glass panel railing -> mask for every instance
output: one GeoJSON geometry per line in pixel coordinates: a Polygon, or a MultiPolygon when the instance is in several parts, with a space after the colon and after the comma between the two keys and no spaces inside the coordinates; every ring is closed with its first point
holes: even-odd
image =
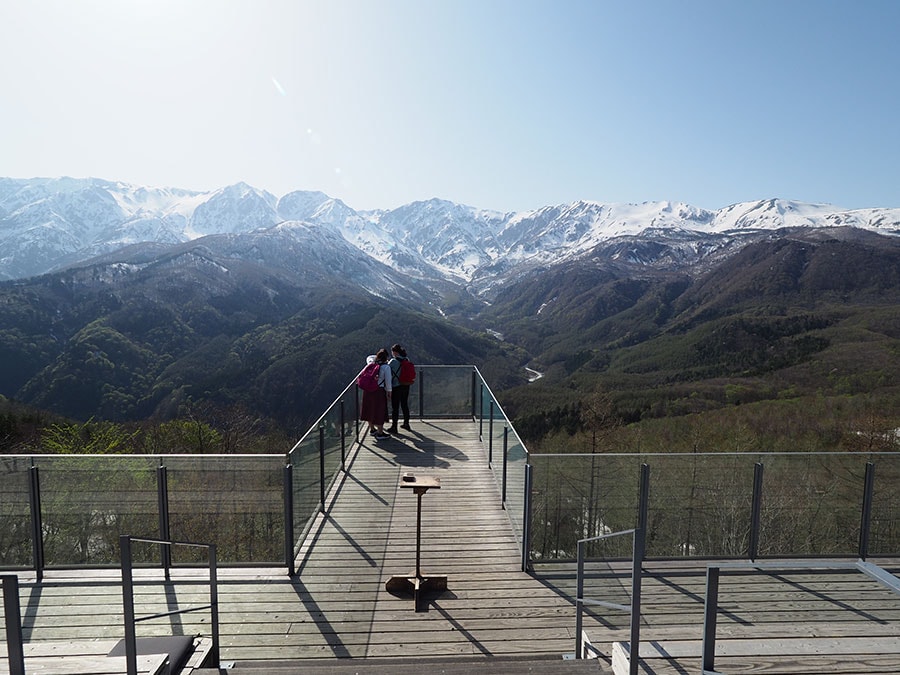
{"type": "Polygon", "coordinates": [[[863,494],[866,457],[855,454],[831,454],[810,453],[757,456],[765,468],[765,474],[760,527],[760,555],[773,556],[849,556],[858,553],[860,525],[860,508],[863,494]]]}
{"type": "MultiPolygon", "coordinates": [[[[284,542],[283,457],[270,455],[192,456],[165,456],[168,479],[170,538],[176,541],[199,542],[216,542],[219,563],[284,564],[284,542]]],[[[173,564],[204,562],[206,553],[201,550],[181,549],[173,552],[173,564]]]]}
{"type": "Polygon", "coordinates": [[[526,496],[525,492],[526,468],[529,462],[528,452],[490,388],[476,368],[474,384],[470,385],[474,399],[471,404],[475,409],[480,435],[490,462],[491,469],[502,495],[504,507],[508,514],[519,544],[523,546],[526,528],[526,496]]]}
{"type": "Polygon", "coordinates": [[[700,557],[739,558],[749,556],[752,520],[754,468],[759,461],[763,466],[757,553],[760,557],[858,556],[866,461],[876,464],[869,555],[895,555],[900,548],[900,487],[900,454],[865,455],[841,453],[775,453],[767,454],[626,454],[545,454],[529,456],[534,469],[532,492],[533,505],[531,558],[535,560],[573,559],[577,540],[637,527],[640,467],[644,462],[651,468],[646,541],[647,558],[700,557]]]}
{"type": "Polygon", "coordinates": [[[505,507],[521,544],[523,531],[525,526],[524,520],[525,508],[525,492],[526,468],[528,461],[528,453],[525,446],[511,427],[508,436],[505,499],[505,507]]]}
{"type": "Polygon", "coordinates": [[[39,469],[44,557],[47,567],[73,565],[83,566],[119,564],[119,535],[125,533],[157,535],[159,528],[156,470],[157,459],[151,456],[41,455],[33,457],[34,465],[39,469]]]}
{"type": "Polygon", "coordinates": [[[357,422],[360,395],[353,381],[348,386],[290,451],[288,458],[292,468],[292,493],[294,518],[293,535],[295,546],[302,542],[316,516],[324,506],[324,500],[341,467],[347,451],[356,438],[357,422]]]}
{"type": "MultiPolygon", "coordinates": [[[[639,490],[641,459],[620,455],[558,455],[530,454],[530,461],[533,467],[531,560],[575,559],[577,540],[625,530],[635,527],[639,490]]],[[[606,548],[618,546],[621,542],[615,540],[604,544],[606,548]]]]}
{"type": "Polygon", "coordinates": [[[899,555],[900,549],[900,455],[883,456],[870,458],[874,465],[874,496],[872,505],[871,524],[868,553],[873,556],[899,555]]]}
{"type": "Polygon", "coordinates": [[[410,406],[411,414],[418,417],[436,418],[441,417],[466,417],[472,415],[472,366],[417,366],[418,373],[416,381],[410,389],[410,406]]]}
{"type": "Polygon", "coordinates": [[[747,554],[749,543],[754,463],[754,458],[736,455],[693,454],[687,455],[658,455],[648,461],[650,468],[650,498],[645,552],[647,556],[660,558],[683,556],[714,557],[741,557],[747,554]]]}
{"type": "Polygon", "coordinates": [[[19,456],[0,456],[0,565],[11,568],[25,567],[32,564],[31,523],[29,488],[29,472],[30,462],[27,458],[19,456]]]}

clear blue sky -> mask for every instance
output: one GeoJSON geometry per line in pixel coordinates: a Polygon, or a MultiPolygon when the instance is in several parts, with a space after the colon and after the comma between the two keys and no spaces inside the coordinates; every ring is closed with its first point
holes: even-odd
{"type": "Polygon", "coordinates": [[[829,203],[848,208],[900,206],[900,0],[634,0],[553,1],[505,0],[40,0],[0,3],[0,175],[20,178],[65,175],[207,190],[242,180],[279,195],[295,189],[321,190],[357,209],[389,208],[435,196],[483,208],[512,211],[585,199],[604,202],[681,201],[709,209],[770,197],[829,203]]]}

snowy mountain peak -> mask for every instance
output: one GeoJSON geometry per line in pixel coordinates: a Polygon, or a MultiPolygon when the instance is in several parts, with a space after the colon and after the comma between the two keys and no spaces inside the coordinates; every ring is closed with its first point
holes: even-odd
{"type": "Polygon", "coordinates": [[[0,278],[12,279],[44,273],[124,246],[149,242],[172,245],[210,235],[270,232],[282,236],[291,232],[309,239],[310,227],[321,230],[317,243],[343,241],[353,248],[341,247],[341,256],[352,250],[415,278],[486,283],[494,275],[511,271],[518,265],[548,264],[593,255],[607,244],[621,239],[626,244],[604,248],[617,251],[615,259],[650,264],[649,250],[658,251],[659,265],[669,260],[689,261],[722,245],[722,237],[751,236],[782,228],[856,227],[888,235],[900,235],[900,209],[862,209],[848,212],[829,205],[774,199],[745,202],[711,212],[682,202],[606,203],[584,200],[521,212],[504,213],[476,208],[437,198],[407,204],[392,210],[358,211],[322,192],[297,190],[278,197],[241,182],[210,192],[133,185],[92,178],[0,178],[0,278]],[[637,237],[657,242],[639,255],[622,253],[635,248],[626,241],[637,237]]]}

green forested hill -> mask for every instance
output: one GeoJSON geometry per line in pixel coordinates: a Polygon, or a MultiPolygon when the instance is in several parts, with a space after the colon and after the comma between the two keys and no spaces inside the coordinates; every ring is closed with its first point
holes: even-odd
{"type": "Polygon", "coordinates": [[[419,363],[483,363],[501,384],[514,381],[515,349],[408,306],[339,287],[292,285],[282,279],[244,274],[237,278],[233,269],[226,279],[212,267],[200,271],[172,270],[162,291],[157,276],[144,274],[124,275],[109,280],[109,269],[83,269],[0,286],[0,394],[77,419],[133,420],[153,416],[175,418],[186,403],[203,401],[222,406],[238,404],[290,428],[308,423],[323,411],[364,364],[366,355],[400,340],[419,363]]]}
{"type": "Polygon", "coordinates": [[[294,434],[318,416],[362,366],[366,355],[399,340],[418,363],[473,363],[481,368],[527,441],[538,441],[554,432],[573,433],[585,427],[585,402],[601,395],[617,424],[635,424],[762,405],[805,400],[810,411],[835,398],[866,399],[862,407],[890,423],[900,406],[900,248],[895,239],[850,230],[779,232],[701,270],[664,271],[597,257],[530,271],[498,287],[480,313],[457,311],[450,320],[427,303],[369,293],[347,277],[329,277],[325,269],[299,278],[255,264],[220,264],[212,253],[140,267],[109,262],[0,286],[0,395],[77,420],[173,420],[202,405],[207,414],[237,406],[294,434]],[[526,384],[525,365],[544,374],[537,382],[526,384]]]}

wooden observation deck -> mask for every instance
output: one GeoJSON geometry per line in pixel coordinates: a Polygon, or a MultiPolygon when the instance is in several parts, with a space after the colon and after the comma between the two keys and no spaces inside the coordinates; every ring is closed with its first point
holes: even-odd
{"type": "MultiPolygon", "coordinates": [[[[416,420],[411,431],[380,441],[366,437],[349,454],[346,471],[333,486],[327,513],[318,515],[296,561],[297,575],[291,578],[284,568],[224,568],[219,570],[219,621],[222,663],[237,672],[264,664],[270,672],[316,672],[334,659],[352,659],[358,673],[382,663],[449,663],[448,659],[468,659],[471,672],[517,672],[509,669],[491,670],[487,663],[521,658],[546,659],[547,669],[523,666],[522,672],[553,672],[575,646],[575,564],[567,563],[539,565],[534,575],[521,571],[521,551],[472,420],[416,420]],[[411,595],[387,589],[388,580],[417,568],[417,495],[401,486],[406,473],[440,480],[440,487],[421,496],[421,573],[446,577],[446,589],[424,594],[417,608],[411,595]]],[[[818,573],[796,571],[769,573],[747,571],[724,576],[720,596],[718,665],[722,672],[815,673],[900,673],[900,598],[866,577],[846,572],[818,573]]],[[[109,648],[123,636],[121,575],[110,570],[48,570],[40,583],[27,573],[19,575],[26,663],[54,673],[116,673],[77,663],[103,663],[109,648]]],[[[642,596],[642,673],[700,673],[705,565],[694,561],[646,562],[642,596]]],[[[136,587],[136,611],[145,615],[205,600],[204,571],[176,568],[166,582],[160,570],[136,570],[136,578],[159,581],[136,587]]],[[[583,628],[602,658],[579,666],[612,673],[613,643],[629,639],[628,616],[600,610],[587,612],[583,628]]],[[[590,564],[584,593],[622,603],[630,582],[630,564],[590,564]]],[[[198,612],[138,626],[138,635],[191,635],[208,632],[208,614],[198,612]]],[[[0,673],[8,673],[5,644],[0,643],[0,673]]]]}

